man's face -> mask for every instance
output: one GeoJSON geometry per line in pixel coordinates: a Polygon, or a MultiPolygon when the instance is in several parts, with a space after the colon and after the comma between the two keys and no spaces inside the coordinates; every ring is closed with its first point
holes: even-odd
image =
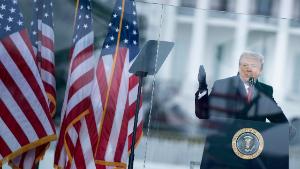
{"type": "Polygon", "coordinates": [[[260,75],[262,70],[262,66],[260,60],[258,58],[250,56],[245,56],[241,58],[239,66],[239,72],[240,76],[244,82],[246,82],[248,81],[250,77],[252,77],[256,80],[260,75]]]}

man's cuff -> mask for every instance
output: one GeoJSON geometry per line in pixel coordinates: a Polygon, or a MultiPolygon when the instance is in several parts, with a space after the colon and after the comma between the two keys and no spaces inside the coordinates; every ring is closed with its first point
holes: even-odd
{"type": "Polygon", "coordinates": [[[199,91],[198,98],[199,99],[200,99],[207,94],[207,90],[205,90],[200,93],[199,91]]]}

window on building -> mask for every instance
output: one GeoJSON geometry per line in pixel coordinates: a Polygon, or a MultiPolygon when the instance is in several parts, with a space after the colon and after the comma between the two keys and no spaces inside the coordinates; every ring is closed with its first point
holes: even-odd
{"type": "Polygon", "coordinates": [[[293,5],[292,18],[295,19],[300,20],[300,9],[299,11],[300,7],[300,0],[294,0],[293,5]]]}
{"type": "Polygon", "coordinates": [[[234,12],[235,10],[235,4],[236,6],[235,0],[210,0],[210,8],[211,10],[226,11],[234,12]]]}
{"type": "Polygon", "coordinates": [[[220,73],[220,69],[222,61],[224,56],[225,44],[221,43],[223,44],[220,44],[216,46],[215,57],[215,61],[214,66],[215,68],[214,73],[214,77],[220,78],[219,77],[220,73]]]}
{"type": "Polygon", "coordinates": [[[171,62],[172,62],[172,73],[176,75],[173,80],[182,83],[182,78],[183,80],[186,75],[187,65],[187,60],[189,59],[191,43],[192,31],[192,24],[182,23],[178,22],[176,26],[176,35],[177,35],[175,39],[176,46],[175,50],[175,54],[171,62]]]}
{"type": "Polygon", "coordinates": [[[197,2],[196,4],[197,0],[181,0],[180,3],[180,7],[181,7],[183,8],[178,8],[178,14],[185,15],[194,15],[194,9],[189,9],[192,8],[196,8],[197,2]]]}
{"type": "Polygon", "coordinates": [[[256,15],[271,16],[276,17],[278,16],[279,8],[279,0],[256,0],[252,1],[251,9],[249,10],[253,11],[251,13],[256,15]]]}
{"type": "Polygon", "coordinates": [[[298,95],[299,93],[300,95],[300,76],[299,67],[298,67],[300,64],[300,55],[298,55],[295,59],[294,66],[293,81],[293,86],[292,84],[293,88],[292,89],[293,93],[298,95]]]}
{"type": "Polygon", "coordinates": [[[271,12],[272,2],[273,4],[272,0],[256,0],[255,3],[256,3],[255,8],[256,6],[255,10],[255,13],[258,15],[271,16],[271,12]]]}
{"type": "Polygon", "coordinates": [[[290,25],[293,27],[300,27],[300,9],[299,11],[300,7],[300,0],[294,0],[293,3],[291,20],[290,21],[290,25]]]}

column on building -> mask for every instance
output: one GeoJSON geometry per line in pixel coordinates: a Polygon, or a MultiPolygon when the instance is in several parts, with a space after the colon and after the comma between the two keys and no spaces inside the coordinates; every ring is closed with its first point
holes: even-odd
{"type": "Polygon", "coordinates": [[[237,20],[235,35],[235,39],[234,42],[235,42],[233,50],[232,65],[235,68],[232,73],[236,73],[238,70],[238,66],[239,58],[242,52],[246,49],[248,32],[249,30],[250,15],[249,11],[250,1],[248,0],[243,0],[241,1],[239,0],[237,1],[236,12],[239,14],[237,20]]]}
{"type": "MultiPolygon", "coordinates": [[[[205,50],[204,50],[206,45],[205,38],[206,40],[207,16],[207,12],[209,0],[202,0],[197,2],[197,8],[195,11],[192,23],[193,26],[191,36],[189,56],[185,57],[186,60],[187,58],[186,67],[186,76],[182,79],[184,82],[180,90],[181,94],[180,95],[186,97],[184,98],[189,98],[185,100],[193,100],[194,94],[196,92],[198,85],[197,77],[198,73],[199,65],[204,64],[204,60],[207,55],[205,55],[205,50]]],[[[194,108],[194,102],[190,103],[186,103],[189,105],[185,106],[190,109],[188,111],[194,114],[193,110],[194,108]]]]}
{"type": "MultiPolygon", "coordinates": [[[[283,100],[285,89],[285,79],[286,81],[285,74],[286,70],[284,69],[287,69],[286,65],[286,61],[288,56],[285,55],[289,52],[287,52],[289,37],[289,26],[290,24],[289,19],[280,19],[277,32],[274,56],[274,66],[273,64],[274,70],[274,75],[272,76],[272,80],[274,89],[274,93],[275,97],[279,99],[279,102],[283,100]]],[[[280,3],[279,16],[282,18],[291,18],[292,14],[292,10],[293,0],[281,0],[280,3]]]]}

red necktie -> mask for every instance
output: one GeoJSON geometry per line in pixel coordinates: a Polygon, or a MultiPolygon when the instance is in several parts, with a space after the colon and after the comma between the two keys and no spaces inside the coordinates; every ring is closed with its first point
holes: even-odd
{"type": "Polygon", "coordinates": [[[247,100],[249,104],[251,100],[253,95],[253,89],[250,85],[247,90],[248,90],[247,99],[247,100]]]}

